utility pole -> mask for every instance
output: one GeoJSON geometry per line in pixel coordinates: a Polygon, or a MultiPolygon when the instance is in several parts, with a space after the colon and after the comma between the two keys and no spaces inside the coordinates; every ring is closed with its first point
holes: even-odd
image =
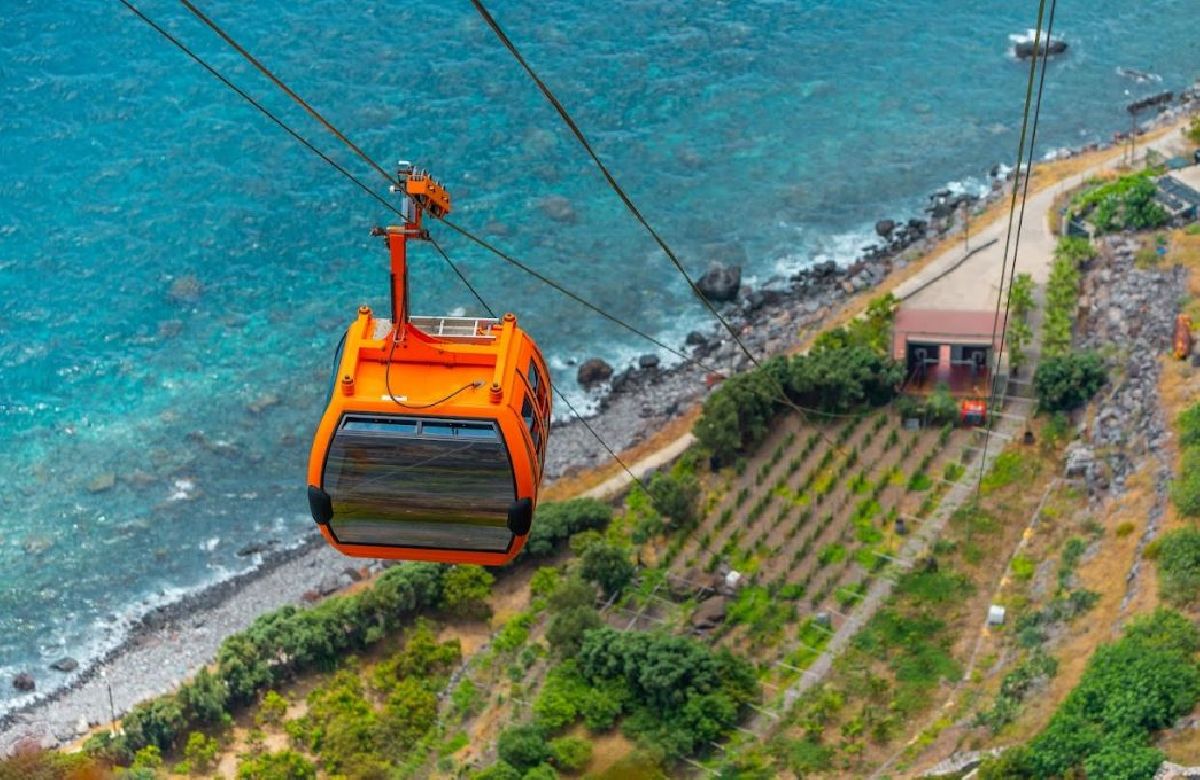
{"type": "Polygon", "coordinates": [[[964,249],[967,254],[970,250],[969,243],[970,231],[969,233],[971,210],[970,197],[965,195],[962,201],[963,209],[964,231],[964,249]]]}

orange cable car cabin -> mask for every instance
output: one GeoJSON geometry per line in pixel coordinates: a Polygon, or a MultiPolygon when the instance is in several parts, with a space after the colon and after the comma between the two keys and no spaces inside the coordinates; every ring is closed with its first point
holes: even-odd
{"type": "Polygon", "coordinates": [[[312,514],[327,542],[349,556],[493,565],[510,562],[522,548],[531,528],[544,463],[551,410],[550,376],[536,344],[510,314],[495,318],[409,316],[406,283],[408,241],[429,239],[420,222],[425,211],[438,218],[451,211],[449,194],[429,174],[402,163],[400,173],[405,199],[405,225],[373,231],[385,238],[391,257],[391,318],[377,317],[366,305],[360,308],[339,349],[328,406],[316,430],[308,468],[308,496],[312,514]]]}

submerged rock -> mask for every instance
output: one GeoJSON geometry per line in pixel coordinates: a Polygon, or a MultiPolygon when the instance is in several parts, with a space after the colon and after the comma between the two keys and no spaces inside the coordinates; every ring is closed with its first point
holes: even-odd
{"type": "Polygon", "coordinates": [[[563,223],[574,223],[577,219],[576,212],[568,199],[562,196],[552,195],[542,198],[539,202],[539,207],[546,216],[555,221],[563,223]]]}
{"type": "Polygon", "coordinates": [[[115,487],[116,477],[115,472],[109,471],[98,475],[90,481],[87,486],[87,490],[92,493],[99,493],[107,491],[115,487]]]}
{"type": "Polygon", "coordinates": [[[66,673],[74,672],[79,666],[78,661],[72,657],[66,656],[52,663],[49,668],[55,671],[66,673]]]}
{"type": "Polygon", "coordinates": [[[584,387],[591,387],[609,379],[613,374],[613,367],[602,359],[593,358],[584,362],[577,371],[577,382],[584,387]]]}
{"type": "Polygon", "coordinates": [[[168,298],[177,303],[194,303],[198,301],[201,295],[203,288],[201,283],[195,275],[186,275],[174,279],[170,286],[168,293],[168,298]]]}

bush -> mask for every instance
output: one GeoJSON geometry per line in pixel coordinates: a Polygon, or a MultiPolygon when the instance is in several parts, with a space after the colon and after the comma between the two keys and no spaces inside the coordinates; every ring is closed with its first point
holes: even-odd
{"type": "Polygon", "coordinates": [[[1188,447],[1200,445],[1200,402],[1180,413],[1177,419],[1177,425],[1179,429],[1179,446],[1188,447]]]}
{"type": "Polygon", "coordinates": [[[493,765],[484,769],[471,774],[471,780],[522,780],[522,772],[504,761],[501,761],[493,765]]]}
{"type": "Polygon", "coordinates": [[[621,632],[605,627],[587,633],[577,660],[582,676],[600,695],[582,705],[589,716],[591,707],[604,703],[625,712],[624,732],[671,758],[687,755],[723,737],[737,722],[744,706],[758,697],[758,686],[753,667],[727,650],[716,651],[693,640],[657,632],[621,632]]]}
{"type": "Polygon", "coordinates": [[[443,578],[443,606],[452,613],[473,616],[485,615],[491,611],[487,606],[486,599],[490,594],[494,576],[481,566],[475,565],[457,565],[449,568],[443,578]]]}
{"type": "MultiPolygon", "coordinates": [[[[255,716],[255,722],[260,728],[269,725],[277,725],[282,722],[288,708],[288,702],[276,691],[270,690],[265,695],[259,705],[258,711],[255,716]]],[[[188,739],[190,745],[191,734],[188,739]]]]}
{"type": "Polygon", "coordinates": [[[552,740],[549,745],[552,761],[564,771],[577,772],[587,766],[591,759],[592,753],[592,746],[589,741],[576,737],[567,736],[552,740]]]}
{"type": "Polygon", "coordinates": [[[826,344],[805,355],[772,358],[753,370],[734,375],[721,384],[705,402],[694,432],[702,446],[722,461],[731,462],[739,455],[753,449],[766,436],[777,414],[789,408],[787,401],[802,407],[840,414],[869,406],[880,406],[891,400],[903,376],[903,366],[866,346],[852,346],[844,344],[826,344]]]}
{"type": "Polygon", "coordinates": [[[589,547],[582,556],[581,574],[584,579],[595,583],[609,596],[619,594],[631,581],[636,571],[634,564],[629,560],[628,552],[623,548],[606,543],[600,543],[589,547]]]}
{"type": "MultiPolygon", "coordinates": [[[[207,737],[204,733],[192,731],[189,735],[184,751],[184,756],[190,770],[205,772],[210,768],[219,752],[220,746],[215,738],[207,737]]],[[[183,772],[187,774],[191,772],[183,772]]]]}
{"type": "Polygon", "coordinates": [[[1160,538],[1157,545],[1157,555],[1160,595],[1164,600],[1177,605],[1188,605],[1195,603],[1200,593],[1200,529],[1190,527],[1173,531],[1160,538]]]}
{"type": "Polygon", "coordinates": [[[1009,751],[1001,759],[985,761],[980,777],[1048,777],[1075,774],[1081,767],[1088,777],[1137,778],[1152,776],[1163,756],[1147,744],[1152,732],[1169,726],[1180,716],[1192,710],[1200,696],[1200,672],[1193,659],[1200,644],[1200,634],[1190,621],[1177,613],[1162,609],[1131,621],[1120,640],[1099,647],[1088,662],[1078,685],[1063,701],[1044,730],[1025,747],[1009,751]]]}
{"type": "Polygon", "coordinates": [[[659,472],[654,474],[648,486],[648,493],[655,510],[662,515],[671,519],[676,528],[690,529],[698,522],[700,490],[699,484],[695,477],[689,474],[666,474],[659,472]]]}
{"type": "Polygon", "coordinates": [[[1100,357],[1091,351],[1045,358],[1035,372],[1034,383],[1040,406],[1045,411],[1068,411],[1084,406],[1106,381],[1107,375],[1100,357]]]}
{"type": "Polygon", "coordinates": [[[562,502],[545,502],[538,505],[531,532],[521,554],[533,557],[548,557],[554,553],[558,544],[576,533],[589,529],[599,529],[605,527],[612,518],[613,510],[611,506],[598,500],[589,498],[581,498],[562,502]]]}
{"type": "Polygon", "coordinates": [[[1190,517],[1200,516],[1200,448],[1190,447],[1184,450],[1183,454],[1180,475],[1172,482],[1171,495],[1172,499],[1176,506],[1183,515],[1190,517]]]}
{"type": "Polygon", "coordinates": [[[502,761],[519,770],[527,771],[550,758],[550,750],[542,728],[532,723],[507,727],[498,738],[498,753],[502,761]]]}
{"type": "Polygon", "coordinates": [[[280,752],[264,753],[242,760],[238,766],[238,780],[315,780],[316,770],[313,764],[300,754],[290,750],[285,750],[280,752]]]}

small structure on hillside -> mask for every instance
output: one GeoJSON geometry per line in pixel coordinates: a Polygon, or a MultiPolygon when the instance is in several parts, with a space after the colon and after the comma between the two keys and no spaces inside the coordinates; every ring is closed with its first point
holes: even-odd
{"type": "Polygon", "coordinates": [[[909,394],[926,395],[944,385],[955,398],[976,400],[990,394],[996,351],[1000,348],[1002,325],[995,311],[978,310],[917,309],[902,307],[896,311],[893,332],[893,358],[905,364],[906,372],[903,390],[909,394]]]}
{"type": "Polygon", "coordinates": [[[1171,174],[1160,176],[1156,182],[1155,200],[1169,213],[1173,225],[1185,224],[1196,220],[1200,211],[1200,166],[1175,169],[1171,174]]]}

